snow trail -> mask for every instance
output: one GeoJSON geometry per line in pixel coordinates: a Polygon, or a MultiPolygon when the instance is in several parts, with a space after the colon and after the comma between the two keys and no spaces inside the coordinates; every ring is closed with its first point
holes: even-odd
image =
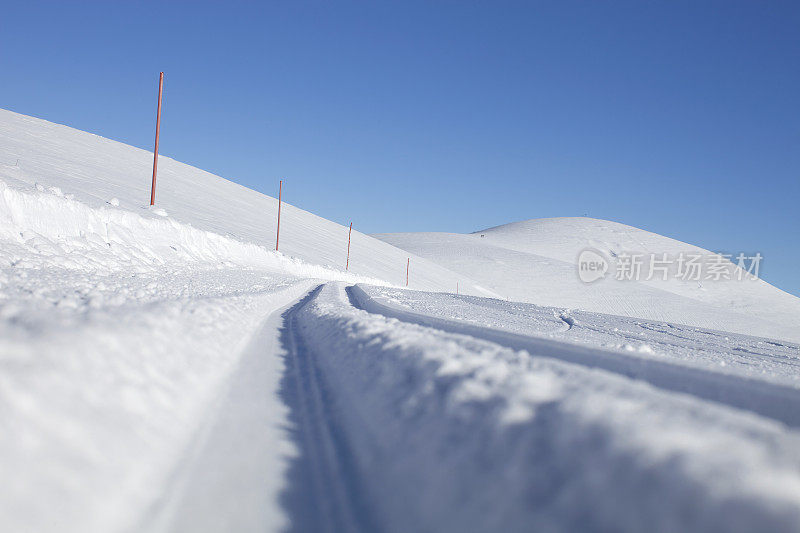
{"type": "Polygon", "coordinates": [[[226,531],[249,532],[286,530],[294,521],[281,501],[284,484],[290,465],[300,452],[289,433],[290,411],[280,392],[287,368],[282,358],[276,356],[282,352],[281,330],[286,312],[309,293],[316,284],[309,281],[298,283],[275,300],[275,308],[266,319],[241,355],[235,369],[207,410],[202,424],[191,439],[188,448],[161,495],[136,529],[142,531],[182,531],[205,532],[226,531]]]}
{"type": "Polygon", "coordinates": [[[359,479],[378,530],[395,531],[529,531],[533,529],[599,531],[683,530],[746,531],[758,528],[789,532],[800,526],[800,435],[779,423],[691,395],[677,394],[619,374],[511,349],[480,338],[486,331],[471,329],[473,335],[455,334],[352,308],[343,285],[327,284],[295,313],[296,330],[309,358],[313,358],[324,381],[332,419],[342,432],[347,456],[355,460],[351,475],[359,479]]]}
{"type": "Polygon", "coordinates": [[[315,355],[307,349],[297,316],[323,289],[319,286],[285,313],[281,337],[286,353],[287,369],[282,388],[282,397],[292,409],[296,440],[301,452],[299,460],[294,464],[284,500],[292,517],[291,531],[321,531],[340,532],[375,531],[369,512],[364,504],[358,476],[353,470],[353,459],[343,431],[338,427],[339,417],[331,402],[331,396],[315,355]]]}
{"type": "Polygon", "coordinates": [[[734,375],[725,375],[699,368],[693,368],[660,360],[637,357],[617,352],[488,328],[419,313],[387,304],[384,299],[368,295],[360,285],[348,288],[348,293],[356,306],[367,311],[452,333],[463,334],[491,341],[514,350],[524,350],[532,354],[551,357],[593,368],[598,368],[643,381],[666,390],[690,394],[705,400],[710,400],[747,410],[776,420],[794,428],[800,427],[800,389],[734,375]]]}

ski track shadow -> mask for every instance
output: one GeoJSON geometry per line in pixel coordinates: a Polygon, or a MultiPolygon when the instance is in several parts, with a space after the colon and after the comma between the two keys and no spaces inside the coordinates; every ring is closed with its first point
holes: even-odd
{"type": "Polygon", "coordinates": [[[280,495],[280,501],[289,516],[289,526],[284,530],[290,533],[362,531],[379,531],[360,486],[354,459],[349,451],[344,433],[337,427],[335,402],[314,360],[315,354],[304,345],[302,337],[297,331],[296,314],[322,291],[321,284],[283,314],[283,324],[280,330],[280,340],[284,350],[285,371],[279,385],[279,397],[290,410],[287,431],[300,453],[292,459],[287,474],[288,485],[280,495]]]}

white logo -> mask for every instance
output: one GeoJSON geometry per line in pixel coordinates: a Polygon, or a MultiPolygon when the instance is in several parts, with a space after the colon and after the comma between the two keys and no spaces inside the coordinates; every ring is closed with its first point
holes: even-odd
{"type": "Polygon", "coordinates": [[[585,249],[579,254],[577,266],[579,278],[586,283],[590,283],[603,278],[608,270],[609,264],[605,257],[597,251],[593,249],[585,249]]]}

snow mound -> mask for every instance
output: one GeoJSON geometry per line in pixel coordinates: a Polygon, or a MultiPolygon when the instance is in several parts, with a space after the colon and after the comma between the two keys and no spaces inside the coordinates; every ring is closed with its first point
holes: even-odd
{"type": "MultiPolygon", "coordinates": [[[[139,213],[107,207],[93,208],[75,200],[65,198],[63,194],[36,190],[28,191],[12,188],[0,177],[0,266],[22,268],[54,267],[106,274],[121,271],[128,273],[154,272],[167,266],[175,268],[197,263],[218,268],[241,266],[280,272],[301,277],[357,281],[361,276],[307,263],[252,243],[243,242],[184,224],[157,213],[149,214],[149,210],[139,213]]],[[[381,279],[368,278],[372,283],[385,284],[381,279]]]]}
{"type": "Polygon", "coordinates": [[[722,261],[728,279],[681,279],[675,275],[679,256],[701,255],[706,261],[720,257],[710,251],[647,231],[613,222],[588,218],[535,219],[503,225],[469,234],[441,233],[401,233],[374,235],[382,240],[456,271],[511,300],[554,306],[567,307],[767,337],[800,340],[795,317],[800,313],[800,299],[757,279],[737,271],[737,266],[727,260],[722,261]],[[578,277],[577,264],[580,253],[587,249],[595,251],[612,267],[622,254],[640,254],[646,261],[652,253],[660,259],[665,253],[670,262],[666,281],[659,275],[649,279],[646,264],[638,280],[616,280],[613,272],[592,283],[585,283],[578,277]]]}

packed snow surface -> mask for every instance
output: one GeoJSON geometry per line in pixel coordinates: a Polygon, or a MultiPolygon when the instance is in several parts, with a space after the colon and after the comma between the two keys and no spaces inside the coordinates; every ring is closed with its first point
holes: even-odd
{"type": "Polygon", "coordinates": [[[343,269],[347,228],[287,205],[282,218],[282,252],[273,251],[275,200],[167,158],[161,159],[156,209],[147,207],[151,154],[100,137],[0,110],[0,478],[0,530],[17,532],[244,531],[798,531],[800,524],[800,348],[795,342],[796,300],[759,281],[720,284],[634,283],[575,285],[574,250],[586,244],[610,252],[638,246],[671,252],[684,244],[613,223],[572,219],[519,224],[471,235],[381,236],[401,248],[355,232],[350,272],[343,269]],[[406,258],[411,257],[411,290],[404,288],[406,258]]]}

